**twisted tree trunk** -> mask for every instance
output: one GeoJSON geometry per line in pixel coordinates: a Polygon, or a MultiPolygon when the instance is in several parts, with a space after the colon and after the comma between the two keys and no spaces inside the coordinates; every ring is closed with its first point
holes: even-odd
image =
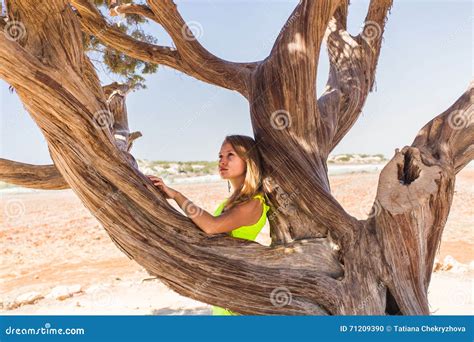
{"type": "MultiPolygon", "coordinates": [[[[427,294],[434,258],[452,201],[455,176],[473,157],[474,127],[472,120],[473,84],[452,106],[421,129],[412,145],[399,150],[382,171],[372,211],[367,220],[358,220],[348,214],[331,194],[327,172],[327,157],[356,121],[373,84],[387,13],[392,5],[390,0],[371,1],[362,33],[355,37],[346,33],[347,1],[300,1],[280,33],[269,56],[265,60],[252,63],[233,63],[215,57],[198,43],[171,0],[149,0],[147,5],[127,5],[114,7],[114,13],[143,15],[162,25],[175,42],[176,49],[142,43],[109,26],[89,0],[52,0],[35,7],[26,0],[17,0],[14,4],[7,0],[8,20],[1,23],[4,27],[17,23],[26,33],[19,39],[10,39],[7,33],[0,33],[0,76],[15,88],[22,101],[46,138],[54,165],[48,168],[49,174],[56,170],[103,226],[120,249],[179,294],[245,314],[429,314],[427,294]],[[239,92],[249,100],[251,119],[258,148],[264,157],[265,190],[270,199],[271,247],[222,235],[208,236],[172,207],[146,177],[139,172],[128,150],[128,126],[123,116],[120,124],[114,125],[102,115],[122,106],[109,102],[83,50],[81,29],[94,35],[112,47],[144,60],[167,65],[204,81],[239,92]],[[318,100],[316,92],[317,62],[325,32],[327,36],[331,67],[326,90],[318,100]]],[[[1,167],[2,178],[12,181],[7,168],[1,167]]]]}

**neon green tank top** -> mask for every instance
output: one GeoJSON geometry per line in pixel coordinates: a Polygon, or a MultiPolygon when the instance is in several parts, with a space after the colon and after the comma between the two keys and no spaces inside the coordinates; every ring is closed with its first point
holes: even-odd
{"type": "MultiPolygon", "coordinates": [[[[242,226],[231,231],[230,234],[233,237],[245,239],[254,241],[266,223],[267,213],[270,207],[266,203],[265,199],[262,194],[257,194],[252,198],[259,198],[263,206],[262,214],[259,219],[255,224],[247,226],[242,226]]],[[[216,306],[212,306],[212,315],[240,315],[229,310],[216,306]]],[[[213,215],[214,216],[218,216],[221,214],[224,207],[228,199],[226,199],[218,206],[213,215]]]]}

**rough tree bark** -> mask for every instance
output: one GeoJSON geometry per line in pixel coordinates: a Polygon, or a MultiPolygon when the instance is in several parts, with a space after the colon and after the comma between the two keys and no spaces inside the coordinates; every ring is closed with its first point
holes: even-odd
{"type": "MultiPolygon", "coordinates": [[[[389,0],[371,0],[362,32],[354,38],[346,30],[348,1],[300,1],[280,33],[266,60],[249,63],[233,63],[214,56],[198,43],[171,0],[148,0],[146,5],[127,5],[114,7],[113,12],[143,15],[163,26],[175,43],[177,49],[142,43],[111,27],[88,0],[50,0],[37,7],[27,0],[7,1],[8,19],[2,27],[17,25],[25,33],[18,39],[11,39],[5,29],[0,35],[0,77],[12,85],[46,138],[54,165],[44,169],[27,168],[41,183],[66,182],[99,221],[120,249],[178,293],[210,304],[226,307],[242,314],[429,314],[427,294],[434,259],[453,197],[455,176],[473,157],[474,124],[472,118],[473,84],[452,106],[421,129],[413,143],[399,150],[382,171],[372,211],[367,220],[358,220],[348,214],[331,194],[327,172],[327,157],[356,121],[373,86],[386,18],[392,4],[389,0]],[[237,91],[249,100],[251,119],[258,148],[264,157],[265,190],[270,199],[271,247],[222,235],[208,236],[169,204],[147,178],[139,172],[123,140],[129,138],[127,121],[115,126],[102,114],[119,107],[108,100],[83,50],[80,30],[92,34],[109,46],[140,59],[169,66],[211,84],[237,91]],[[325,34],[331,66],[326,91],[318,98],[316,92],[317,62],[325,34]]],[[[5,161],[0,170],[4,179],[12,181],[12,167],[5,161]]],[[[13,164],[18,176],[23,172],[13,164]]]]}
{"type": "MultiPolygon", "coordinates": [[[[125,101],[126,96],[131,89],[128,85],[115,83],[102,87],[105,96],[107,100],[108,109],[97,114],[97,123],[103,126],[108,125],[112,127],[112,130],[117,147],[124,152],[134,165],[137,167],[136,163],[133,157],[129,152],[135,140],[142,136],[141,132],[129,132],[128,121],[128,114],[125,101]]],[[[34,165],[22,163],[0,158],[0,180],[12,184],[28,188],[47,190],[55,190],[70,189],[69,185],[64,179],[58,169],[53,165],[34,165]]],[[[90,171],[95,171],[89,167],[90,171]]]]}

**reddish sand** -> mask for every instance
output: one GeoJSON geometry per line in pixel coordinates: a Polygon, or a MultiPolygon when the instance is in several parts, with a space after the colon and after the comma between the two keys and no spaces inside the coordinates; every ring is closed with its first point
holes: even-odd
{"type": "MultiPolygon", "coordinates": [[[[117,249],[104,230],[90,214],[71,190],[64,190],[0,195],[0,253],[2,261],[0,267],[0,303],[8,303],[21,294],[31,291],[46,293],[57,285],[80,284],[85,287],[95,284],[108,283],[119,283],[125,279],[140,279],[148,276],[142,267],[130,260],[117,249]]],[[[470,263],[474,258],[474,233],[472,229],[474,200],[473,199],[474,169],[464,169],[456,178],[456,191],[449,218],[446,225],[438,258],[442,259],[449,254],[462,263],[470,263]]],[[[366,216],[373,202],[379,174],[371,173],[351,174],[330,177],[333,194],[350,214],[362,219],[366,216]]],[[[178,189],[206,210],[212,212],[219,202],[227,196],[227,184],[222,182],[204,184],[176,185],[178,189]]],[[[48,312],[39,300],[35,310],[17,312],[48,312]]]]}

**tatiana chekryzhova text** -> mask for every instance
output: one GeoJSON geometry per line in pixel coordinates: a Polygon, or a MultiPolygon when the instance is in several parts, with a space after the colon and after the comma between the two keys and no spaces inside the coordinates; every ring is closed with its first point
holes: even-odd
{"type": "Polygon", "coordinates": [[[436,326],[438,325],[430,326],[426,325],[420,326],[408,326],[404,325],[404,326],[393,325],[393,331],[396,332],[433,332],[438,333],[461,332],[466,332],[466,327],[462,326],[436,326]]]}

